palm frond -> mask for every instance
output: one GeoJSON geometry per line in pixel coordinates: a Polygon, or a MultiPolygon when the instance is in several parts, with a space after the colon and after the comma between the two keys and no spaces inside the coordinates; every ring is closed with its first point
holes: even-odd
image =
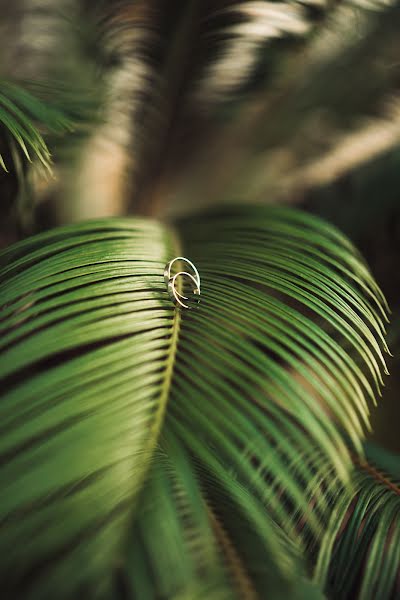
{"type": "MultiPolygon", "coordinates": [[[[324,222],[296,211],[274,208],[250,208],[206,216],[178,224],[176,235],[163,225],[144,219],[118,219],[84,223],[53,230],[11,246],[0,255],[0,305],[1,455],[0,482],[4,499],[1,506],[3,524],[1,578],[14,594],[43,599],[53,597],[58,581],[66,581],[62,598],[90,589],[100,593],[110,589],[116,558],[123,555],[125,532],[138,510],[138,497],[163,428],[187,449],[192,463],[200,465],[199,477],[206,502],[217,485],[219,498],[232,498],[241,521],[280,574],[290,579],[292,559],[280,550],[283,540],[289,535],[294,557],[310,537],[319,540],[324,535],[331,494],[349,484],[350,452],[362,457],[361,441],[368,423],[368,397],[374,399],[382,385],[385,303],[364,262],[346,238],[324,222]],[[202,302],[198,311],[176,313],[165,288],[163,273],[165,262],[185,252],[196,264],[202,277],[202,302]]],[[[238,540],[234,524],[224,517],[223,502],[209,504],[229,535],[238,540]]],[[[239,557],[242,553],[239,541],[234,541],[239,557]]]]}
{"type": "MultiPolygon", "coordinates": [[[[15,142],[27,160],[31,162],[33,157],[38,159],[45,169],[49,171],[51,162],[50,153],[40,131],[37,127],[55,132],[60,132],[71,126],[70,121],[59,111],[48,106],[25,89],[11,82],[2,80],[0,84],[0,122],[2,126],[15,142]]],[[[0,155],[0,164],[6,171],[7,168],[2,157],[0,155]]]]}
{"type": "Polygon", "coordinates": [[[127,540],[127,559],[124,571],[133,597],[203,598],[207,595],[213,598],[236,598],[235,590],[229,585],[221,555],[210,521],[208,508],[184,448],[169,431],[162,441],[162,450],[156,455],[136,517],[135,524],[127,540]],[[160,548],[167,550],[160,553],[160,548]]]}
{"type": "MultiPolygon", "coordinates": [[[[130,597],[203,598],[207,595],[214,599],[233,598],[252,600],[262,597],[268,588],[276,599],[290,597],[295,600],[323,597],[305,576],[302,558],[269,520],[262,505],[257,503],[234,479],[225,477],[222,471],[218,480],[203,471],[187,452],[172,430],[180,430],[179,423],[164,429],[160,450],[155,456],[136,516],[134,527],[127,540],[126,562],[121,570],[130,597]],[[256,530],[237,509],[241,506],[254,515],[259,526],[256,530]],[[229,498],[222,493],[220,487],[221,479],[227,482],[231,494],[229,498]],[[205,475],[207,482],[203,480],[200,474],[205,475]],[[276,569],[277,561],[281,568],[276,569]],[[250,545],[244,545],[245,539],[250,545]]],[[[199,448],[200,456],[204,449],[199,448]]]]}
{"type": "Polygon", "coordinates": [[[223,463],[213,448],[206,447],[201,440],[197,440],[185,426],[177,419],[168,415],[168,429],[174,431],[191,450],[194,466],[208,502],[210,522],[233,584],[240,598],[262,598],[267,589],[277,598],[310,599],[320,599],[323,595],[319,586],[311,582],[307,576],[304,558],[299,549],[276,525],[265,506],[251,491],[241,484],[229,463],[223,463]]]}
{"type": "MultiPolygon", "coordinates": [[[[10,6],[3,6],[3,17],[0,30],[4,48],[0,62],[1,79],[18,85],[41,103],[42,107],[40,114],[30,115],[30,103],[25,109],[21,109],[37,131],[40,137],[37,141],[45,156],[47,173],[51,164],[53,177],[45,177],[42,169],[24,169],[25,180],[18,179],[18,192],[14,196],[10,211],[3,204],[1,218],[4,229],[1,233],[2,238],[6,236],[4,230],[17,229],[30,233],[35,230],[37,212],[45,205],[53,207],[57,196],[57,215],[62,213],[73,177],[71,170],[80,157],[80,153],[95,124],[99,128],[102,122],[100,115],[104,91],[101,71],[92,59],[92,37],[90,23],[85,22],[83,3],[72,0],[60,0],[55,4],[46,0],[33,1],[17,0],[10,6]],[[69,135],[60,135],[60,123],[52,123],[59,119],[68,131],[69,135]],[[33,226],[27,228],[30,221],[33,226]],[[21,211],[21,204],[25,205],[21,211]]],[[[3,152],[7,168],[14,161],[6,146],[3,152]]],[[[34,159],[34,151],[27,145],[28,154],[34,159]]],[[[24,166],[27,159],[21,150],[24,166]]],[[[71,191],[70,204],[75,199],[71,191]]]]}
{"type": "Polygon", "coordinates": [[[340,599],[359,598],[365,600],[376,598],[387,599],[397,597],[399,593],[400,551],[400,480],[399,457],[372,446],[367,446],[366,451],[368,462],[364,460],[356,463],[354,476],[356,492],[350,500],[343,497],[335,499],[333,517],[336,524],[336,533],[321,551],[316,578],[324,580],[328,595],[340,599]]]}
{"type": "Polygon", "coordinates": [[[2,287],[2,344],[4,351],[1,362],[4,421],[2,455],[15,474],[11,480],[3,470],[1,479],[7,499],[2,505],[2,517],[6,519],[3,542],[14,540],[14,550],[2,564],[2,579],[22,592],[27,583],[19,576],[34,569],[35,574],[29,584],[30,593],[41,598],[54,596],[55,581],[65,581],[64,595],[73,594],[77,587],[91,579],[100,590],[109,583],[111,566],[118,551],[148,459],[157,440],[162,419],[164,388],[168,383],[168,362],[173,359],[171,327],[175,327],[180,315],[174,316],[164,295],[164,288],[157,275],[172,251],[168,235],[156,224],[136,221],[127,229],[119,223],[84,226],[33,239],[5,253],[16,258],[5,270],[16,285],[2,287]],[[107,265],[105,249],[108,244],[113,260],[107,265]],[[21,368],[30,370],[33,377],[21,378],[21,368]],[[24,286],[32,276],[36,282],[30,290],[24,286]],[[39,352],[28,350],[31,344],[42,347],[39,352]],[[54,356],[60,357],[52,369],[49,364],[54,356]],[[81,254],[87,252],[86,268],[81,254]],[[50,556],[57,558],[46,566],[50,556]],[[14,362],[15,352],[21,356],[14,362]]]}

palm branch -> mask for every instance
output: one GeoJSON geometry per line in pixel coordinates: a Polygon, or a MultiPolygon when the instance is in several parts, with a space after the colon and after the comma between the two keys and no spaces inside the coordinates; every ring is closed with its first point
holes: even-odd
{"type": "MultiPolygon", "coordinates": [[[[16,68],[2,115],[10,145],[20,144],[19,173],[30,172],[28,145],[46,165],[54,147],[56,181],[51,186],[32,184],[35,203],[52,200],[60,221],[132,212],[136,215],[91,220],[52,229],[5,247],[0,256],[0,441],[1,535],[0,588],[5,598],[201,599],[209,598],[392,598],[398,593],[398,495],[396,462],[363,442],[371,427],[370,410],[383,392],[388,304],[362,256],[345,235],[320,218],[292,208],[256,206],[262,196],[294,202],[398,144],[397,95],[398,5],[345,1],[336,6],[313,2],[298,4],[242,1],[160,3],[151,2],[63,2],[57,10],[49,3],[28,2],[21,19],[38,40],[51,22],[56,29],[43,46],[16,39],[8,63],[16,68]],[[162,276],[166,262],[179,255],[189,256],[201,273],[201,304],[196,311],[180,311],[172,305],[162,276]],[[362,146],[372,127],[385,132],[385,144],[362,146]],[[76,131],[57,140],[48,133],[72,120],[76,131]],[[33,96],[20,82],[33,77],[36,69],[40,80],[33,96]],[[349,98],[346,85],[357,70],[357,96],[349,98]],[[62,44],[71,51],[72,60],[59,59],[62,44]],[[345,158],[349,140],[357,151],[350,162],[345,158]],[[356,42],[348,34],[355,22],[361,27],[356,42]],[[196,212],[201,204],[223,204],[205,212],[196,212]],[[376,60],[369,78],[371,52],[376,60]]],[[[18,10],[7,18],[14,27],[21,15],[18,10]]]]}
{"type": "Polygon", "coordinates": [[[399,464],[398,457],[372,445],[368,445],[366,449],[367,460],[355,461],[355,470],[354,477],[356,492],[350,500],[343,497],[336,500],[332,517],[335,521],[336,533],[321,552],[318,568],[318,578],[324,580],[333,597],[348,598],[360,597],[364,599],[380,597],[385,598],[395,597],[398,593],[398,581],[400,536],[400,511],[399,464]]]}
{"type": "MultiPolygon", "coordinates": [[[[264,554],[265,572],[254,574],[255,593],[270,585],[271,556],[282,579],[293,577],[292,563],[309,544],[308,536],[320,541],[329,512],[328,497],[340,487],[348,488],[352,452],[362,456],[361,440],[368,421],[367,396],[374,396],[381,384],[384,306],[383,299],[361,258],[340,233],[312,217],[291,210],[246,208],[183,222],[176,233],[154,221],[139,219],[102,221],[66,227],[28,239],[3,251],[1,279],[2,329],[2,483],[7,484],[2,542],[16,550],[7,554],[1,566],[10,590],[38,597],[51,596],[57,581],[66,581],[65,595],[110,586],[116,562],[123,561],[126,531],[140,505],[140,495],[157,446],[177,468],[162,440],[173,435],[189,454],[186,468],[197,485],[214,550],[224,554],[210,514],[229,532],[235,511],[264,554]],[[189,316],[175,311],[167,295],[162,275],[164,263],[184,249],[202,272],[203,307],[189,316]],[[294,547],[289,555],[281,540],[284,535],[294,547]],[[299,521],[307,516],[307,527],[299,527],[299,521]],[[226,502],[234,504],[225,518],[226,502]]],[[[174,590],[155,580],[157,594],[173,595],[174,590]]],[[[251,579],[252,564],[243,567],[251,579]]],[[[181,536],[196,536],[190,530],[181,536]]]]}

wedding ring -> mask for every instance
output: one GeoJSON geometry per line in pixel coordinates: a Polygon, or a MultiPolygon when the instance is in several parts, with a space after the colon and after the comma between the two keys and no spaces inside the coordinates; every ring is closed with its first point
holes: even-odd
{"type": "Polygon", "coordinates": [[[186,309],[191,309],[200,302],[200,277],[197,269],[193,263],[188,259],[184,257],[176,257],[165,265],[164,277],[168,292],[171,299],[176,306],[186,309]],[[186,264],[189,268],[191,272],[184,270],[177,271],[176,273],[172,274],[172,266],[178,261],[186,264]],[[178,289],[178,278],[185,278],[181,282],[183,286],[186,278],[186,288],[189,281],[192,285],[191,295],[189,296],[186,291],[183,293],[182,286],[178,289]]]}

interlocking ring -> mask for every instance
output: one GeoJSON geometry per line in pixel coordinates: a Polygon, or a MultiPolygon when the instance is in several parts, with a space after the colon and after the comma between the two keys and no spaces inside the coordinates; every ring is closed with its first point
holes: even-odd
{"type": "Polygon", "coordinates": [[[185,309],[191,309],[193,306],[189,302],[197,304],[200,302],[200,277],[197,269],[191,261],[184,257],[176,257],[167,264],[164,271],[164,277],[169,295],[174,304],[185,309]],[[183,277],[192,282],[193,286],[192,293],[192,297],[187,296],[177,289],[176,284],[178,277],[183,277]],[[172,275],[171,273],[173,264],[178,261],[186,263],[190,268],[192,272],[184,271],[179,271],[172,275]],[[183,301],[189,301],[186,303],[183,301]]]}

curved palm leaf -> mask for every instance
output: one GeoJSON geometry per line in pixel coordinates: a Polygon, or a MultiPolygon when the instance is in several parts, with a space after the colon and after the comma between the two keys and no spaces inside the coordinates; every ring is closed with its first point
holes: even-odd
{"type": "MultiPolygon", "coordinates": [[[[8,81],[0,80],[0,123],[9,133],[18,146],[25,157],[30,162],[34,156],[49,172],[51,161],[50,152],[36,124],[54,132],[60,132],[70,127],[70,123],[63,113],[49,106],[18,85],[8,81]]],[[[2,157],[0,155],[0,164],[6,171],[7,168],[2,157]]]]}
{"type": "MultiPolygon", "coordinates": [[[[223,509],[228,498],[249,534],[281,576],[289,578],[301,544],[323,534],[330,495],[347,484],[352,452],[360,455],[364,426],[369,424],[367,398],[380,390],[385,310],[383,298],[356,249],[332,227],[294,210],[253,208],[204,217],[178,224],[179,236],[160,223],[136,218],[107,220],[65,227],[36,236],[9,248],[0,255],[0,328],[1,428],[0,454],[1,516],[3,522],[1,580],[12,594],[35,598],[70,597],[83,592],[109,596],[117,563],[122,564],[130,525],[138,511],[137,498],[162,431],[184,445],[206,501],[213,503],[209,523],[221,522],[246,562],[235,525],[223,509]],[[203,300],[199,310],[181,314],[171,304],[163,280],[164,263],[184,251],[201,271],[203,300]],[[294,552],[281,551],[288,534],[294,552]]],[[[156,548],[146,544],[154,562],[156,548]]],[[[149,489],[158,489],[157,475],[149,489]]],[[[152,530],[141,531],[146,542],[152,530]]]]}
{"type": "Polygon", "coordinates": [[[342,497],[335,500],[333,514],[333,519],[336,523],[335,534],[328,540],[321,553],[316,578],[324,583],[329,594],[338,599],[359,598],[363,600],[378,598],[384,600],[397,597],[399,593],[400,553],[400,502],[399,457],[391,455],[381,449],[368,445],[366,451],[368,461],[357,461],[354,476],[356,492],[351,498],[342,497]]]}
{"type": "Polygon", "coordinates": [[[125,571],[129,587],[133,597],[203,598],[207,595],[217,598],[235,598],[235,590],[229,586],[210,522],[208,508],[183,446],[170,432],[163,442],[163,451],[156,455],[128,544],[127,558],[125,571]],[[169,549],[165,552],[159,552],[160,548],[169,549]]]}
{"type": "MultiPolygon", "coordinates": [[[[213,598],[237,598],[248,600],[258,598],[270,590],[274,598],[314,599],[323,598],[318,587],[311,584],[304,575],[303,562],[293,546],[275,529],[262,505],[258,503],[231,477],[220,471],[218,478],[211,478],[209,472],[201,474],[208,479],[207,487],[201,485],[183,445],[170,429],[161,438],[162,451],[156,455],[127,546],[125,569],[121,570],[132,598],[203,598],[207,595],[213,598]],[[280,569],[276,569],[277,556],[285,565],[285,570],[290,572],[290,580],[295,580],[297,586],[289,585],[280,569]],[[229,497],[221,489],[221,481],[228,483],[229,497]],[[253,524],[245,516],[252,515],[253,524]]],[[[199,448],[200,456],[205,449],[199,448]]]]}

